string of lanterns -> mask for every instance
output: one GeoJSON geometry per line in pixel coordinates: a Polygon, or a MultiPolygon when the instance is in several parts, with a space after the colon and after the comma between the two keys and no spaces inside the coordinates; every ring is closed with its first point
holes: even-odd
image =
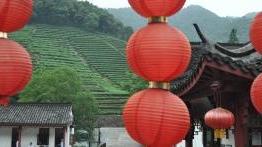
{"type": "MultiPolygon", "coordinates": [[[[250,29],[250,40],[252,44],[257,51],[258,53],[262,54],[262,12],[258,13],[251,24],[250,29]]],[[[262,72],[254,81],[251,88],[251,100],[254,106],[259,113],[262,113],[262,72]]]]}
{"type": "Polygon", "coordinates": [[[179,143],[186,135],[190,126],[190,118],[188,109],[184,102],[177,96],[168,91],[170,87],[169,82],[183,74],[189,65],[191,58],[191,46],[186,36],[181,31],[174,27],[171,27],[167,22],[167,17],[172,15],[179,11],[183,6],[186,0],[156,0],[152,1],[140,0],[129,0],[131,7],[139,14],[144,17],[148,18],[148,25],[142,28],[133,34],[128,41],[126,50],[127,56],[127,60],[130,70],[145,80],[149,81],[149,88],[136,93],[130,97],[123,110],[123,120],[128,133],[136,141],[147,147],[171,147],[175,144],[179,143]]]}
{"type": "Polygon", "coordinates": [[[9,39],[7,33],[13,32],[18,30],[24,27],[29,20],[32,14],[33,4],[32,0],[1,0],[0,3],[0,32],[0,92],[0,105],[5,105],[5,106],[9,104],[10,98],[8,97],[15,95],[24,89],[27,84],[30,80],[32,75],[32,63],[31,58],[28,52],[21,45],[14,41],[9,39]]]}

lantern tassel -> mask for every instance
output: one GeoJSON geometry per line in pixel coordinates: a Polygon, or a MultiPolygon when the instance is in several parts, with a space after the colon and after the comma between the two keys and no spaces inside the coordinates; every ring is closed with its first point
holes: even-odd
{"type": "Polygon", "coordinates": [[[215,129],[214,131],[214,135],[215,139],[221,139],[225,138],[226,130],[224,129],[215,129]]]}

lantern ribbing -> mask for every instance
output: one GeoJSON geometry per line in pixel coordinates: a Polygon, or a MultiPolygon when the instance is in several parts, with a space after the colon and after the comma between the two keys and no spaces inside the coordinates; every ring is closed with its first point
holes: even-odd
{"type": "Polygon", "coordinates": [[[190,118],[188,109],[184,102],[178,97],[170,92],[170,81],[182,75],[186,71],[191,59],[191,49],[190,44],[186,36],[181,31],[174,27],[168,25],[167,17],[172,15],[177,12],[183,7],[185,0],[156,0],[152,1],[146,0],[129,0],[130,4],[135,11],[142,16],[148,19],[148,25],[142,28],[133,34],[128,41],[126,51],[129,68],[136,74],[145,80],[149,81],[149,89],[143,90],[131,96],[124,108],[123,113],[123,120],[128,133],[135,140],[147,147],[170,147],[180,142],[186,135],[190,126],[190,118]]]}
{"type": "Polygon", "coordinates": [[[32,15],[33,3],[33,1],[31,0],[0,0],[0,31],[2,32],[6,32],[8,33],[16,31],[24,27],[29,21],[32,15]]]}
{"type": "Polygon", "coordinates": [[[219,108],[213,109],[209,111],[205,114],[204,121],[205,119],[205,124],[211,128],[212,128],[216,131],[214,131],[215,138],[220,138],[220,139],[224,138],[225,132],[225,130],[230,128],[230,127],[234,125],[235,119],[233,113],[228,110],[224,109],[220,107],[219,108]]]}
{"type": "Polygon", "coordinates": [[[251,100],[255,108],[258,112],[262,114],[262,72],[254,81],[251,88],[251,100]]]}
{"type": "Polygon", "coordinates": [[[259,13],[258,13],[252,22],[250,28],[249,37],[250,35],[250,40],[255,49],[261,54],[262,54],[262,12],[261,12],[259,13]]]}
{"type": "Polygon", "coordinates": [[[28,52],[19,44],[11,40],[5,39],[0,39],[0,91],[0,96],[7,97],[12,96],[22,91],[31,78],[32,72],[32,65],[31,58],[28,52]]]}
{"type": "MultiPolygon", "coordinates": [[[[252,44],[258,53],[262,54],[262,12],[259,12],[254,19],[251,24],[250,29],[250,40],[252,44]]],[[[262,92],[261,94],[262,88],[262,74],[260,74],[254,81],[251,88],[250,94],[251,96],[251,100],[255,108],[258,112],[262,114],[262,92]]]]}
{"type": "Polygon", "coordinates": [[[32,70],[33,70],[31,58],[28,52],[19,44],[14,41],[7,39],[8,37],[7,33],[13,32],[18,30],[24,27],[29,20],[32,14],[33,4],[33,0],[1,0],[0,3],[0,105],[8,106],[10,97],[15,95],[22,91],[28,83],[32,76],[32,70]]]}

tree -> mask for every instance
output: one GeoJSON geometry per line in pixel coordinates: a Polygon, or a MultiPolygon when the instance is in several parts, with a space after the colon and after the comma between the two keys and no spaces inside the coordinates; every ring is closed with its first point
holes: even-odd
{"type": "Polygon", "coordinates": [[[119,20],[115,19],[113,15],[109,14],[106,10],[99,8],[91,4],[87,1],[71,0],[37,0],[34,5],[34,11],[31,23],[41,23],[61,26],[69,26],[78,27],[84,30],[91,32],[99,32],[106,33],[119,38],[126,39],[133,31],[131,27],[125,27],[119,20]]]}
{"type": "Polygon", "coordinates": [[[233,43],[231,44],[239,43],[239,40],[237,36],[237,29],[233,28],[231,31],[229,38],[228,44],[229,43],[233,43]]]}
{"type": "Polygon", "coordinates": [[[90,93],[91,92],[80,92],[76,97],[76,99],[73,104],[74,111],[75,123],[77,124],[76,127],[77,130],[85,130],[88,132],[87,137],[90,140],[94,139],[93,138],[92,134],[93,132],[93,128],[95,127],[96,119],[96,114],[97,114],[99,110],[93,97],[90,93]]]}
{"type": "Polygon", "coordinates": [[[52,102],[59,103],[72,103],[73,105],[74,119],[76,124],[76,128],[82,130],[86,130],[89,134],[87,139],[92,139],[92,133],[95,125],[96,117],[95,117],[98,112],[98,107],[91,93],[87,90],[82,88],[80,77],[78,75],[75,71],[68,67],[60,67],[55,69],[49,70],[41,69],[35,72],[32,80],[29,85],[25,90],[20,96],[20,102],[47,102],[54,103],[52,102]]]}
{"type": "Polygon", "coordinates": [[[76,72],[68,67],[61,67],[51,70],[40,70],[36,71],[31,82],[25,90],[20,96],[21,97],[20,101],[25,101],[44,102],[72,102],[79,91],[80,91],[81,85],[80,79],[76,72]]]}

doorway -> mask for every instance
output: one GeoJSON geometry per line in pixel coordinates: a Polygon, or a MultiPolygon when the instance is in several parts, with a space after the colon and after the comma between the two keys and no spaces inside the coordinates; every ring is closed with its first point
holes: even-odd
{"type": "Polygon", "coordinates": [[[65,147],[64,136],[64,129],[62,128],[56,128],[55,131],[55,147],[65,147]]]}
{"type": "Polygon", "coordinates": [[[12,138],[11,142],[12,140],[11,147],[15,147],[19,146],[19,128],[12,128],[12,138]]]}

